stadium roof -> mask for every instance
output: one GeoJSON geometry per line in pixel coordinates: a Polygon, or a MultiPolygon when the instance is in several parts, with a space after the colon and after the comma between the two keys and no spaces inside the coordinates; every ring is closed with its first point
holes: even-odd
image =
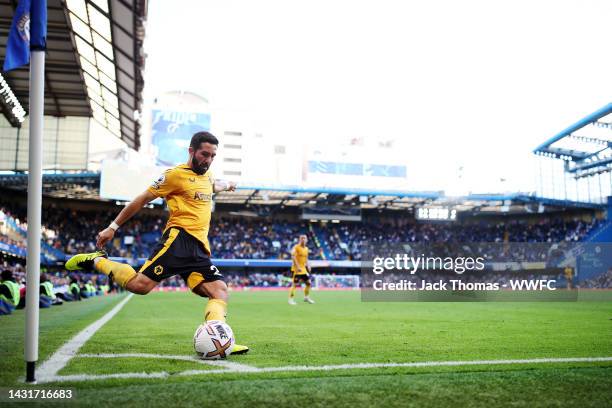
{"type": "Polygon", "coordinates": [[[575,123],[557,134],[536,148],[533,153],[541,156],[559,159],[565,161],[567,171],[574,174],[577,178],[584,177],[599,173],[612,171],[612,102],[575,123]]]}
{"type": "MultiPolygon", "coordinates": [[[[48,0],[48,28],[45,79],[45,114],[59,117],[70,116],[91,116],[134,149],[138,149],[140,142],[140,128],[135,112],[140,112],[142,103],[144,56],[143,48],[144,30],[143,24],[147,14],[147,0],[48,0]]],[[[29,67],[25,66],[2,75],[24,109],[29,110],[29,67]]],[[[8,35],[17,0],[0,0],[0,60],[4,60],[8,35]]],[[[19,126],[3,99],[2,112],[14,126],[19,126]]]]}
{"type": "Polygon", "coordinates": [[[278,205],[291,207],[321,204],[334,205],[358,206],[365,209],[386,207],[385,208],[403,209],[434,200],[443,196],[443,192],[438,191],[430,192],[375,191],[359,189],[309,188],[303,188],[296,186],[288,186],[280,188],[245,186],[234,192],[223,192],[216,195],[215,200],[218,204],[265,205],[278,205]]]}
{"type": "MultiPolygon", "coordinates": [[[[412,211],[422,207],[455,209],[459,213],[517,214],[550,212],[570,208],[599,209],[603,208],[602,204],[543,198],[520,193],[510,194],[473,194],[462,197],[446,197],[443,192],[415,192],[369,191],[357,189],[338,190],[340,189],[267,188],[242,187],[233,192],[223,192],[215,195],[216,205],[227,205],[246,209],[250,208],[281,207],[307,209],[314,207],[343,208],[347,209],[412,211]]],[[[53,173],[43,174],[43,193],[47,196],[59,198],[109,201],[100,198],[100,173],[82,172],[80,173],[53,173]]],[[[23,192],[27,190],[27,173],[11,173],[0,174],[0,187],[23,192]]],[[[252,214],[259,215],[267,213],[262,210],[252,214]]]]}
{"type": "MultiPolygon", "coordinates": [[[[100,177],[99,173],[84,172],[80,173],[75,173],[43,174],[43,195],[59,198],[100,200],[99,191],[100,177]]],[[[0,174],[0,187],[25,192],[27,191],[28,175],[24,173],[9,173],[7,174],[0,174]]]]}

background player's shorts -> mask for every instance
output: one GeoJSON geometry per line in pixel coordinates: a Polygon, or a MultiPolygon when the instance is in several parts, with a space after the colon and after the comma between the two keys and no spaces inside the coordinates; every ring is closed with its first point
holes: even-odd
{"type": "Polygon", "coordinates": [[[158,282],[175,275],[180,275],[191,289],[203,282],[210,282],[224,279],[217,267],[212,264],[209,255],[200,241],[180,228],[172,227],[166,231],[149,258],[141,268],[139,272],[151,279],[158,282]]]}
{"type": "Polygon", "coordinates": [[[295,284],[303,282],[303,283],[308,284],[310,283],[310,278],[309,274],[298,274],[300,275],[295,274],[293,277],[293,283],[295,283],[295,284]]]}

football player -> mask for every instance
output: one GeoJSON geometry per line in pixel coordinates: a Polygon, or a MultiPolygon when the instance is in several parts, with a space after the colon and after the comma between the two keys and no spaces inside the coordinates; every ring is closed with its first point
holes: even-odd
{"type": "MultiPolygon", "coordinates": [[[[97,234],[97,247],[102,250],[92,253],[75,255],[66,262],[66,269],[71,270],[93,269],[107,275],[117,283],[132,293],[146,295],[164,279],[177,275],[181,276],[193,293],[209,299],[204,312],[204,320],[226,320],[228,293],[228,289],[218,268],[212,264],[208,234],[211,217],[213,192],[235,191],[235,183],[217,184],[209,169],[216,155],[218,144],[217,137],[207,132],[198,132],[193,135],[188,151],[189,155],[187,163],[169,169],[146,190],[125,206],[111,224],[97,234]],[[130,265],[109,260],[102,248],[113,239],[116,231],[148,203],[159,197],[163,197],[166,201],[170,214],[163,236],[151,255],[137,273],[130,265]]],[[[231,354],[240,354],[248,352],[248,347],[236,344],[231,354]]]]}

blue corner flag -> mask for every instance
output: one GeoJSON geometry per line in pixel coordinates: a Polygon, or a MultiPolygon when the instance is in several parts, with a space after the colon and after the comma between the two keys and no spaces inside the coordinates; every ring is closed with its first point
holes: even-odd
{"type": "Polygon", "coordinates": [[[46,0],[20,0],[16,9],[12,22],[8,38],[5,59],[3,67],[3,71],[8,71],[29,63],[30,57],[30,50],[46,50],[47,19],[47,4],[46,0]]]}

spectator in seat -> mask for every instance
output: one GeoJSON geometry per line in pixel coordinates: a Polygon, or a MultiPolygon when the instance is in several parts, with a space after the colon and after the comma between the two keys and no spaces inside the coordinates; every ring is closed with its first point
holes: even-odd
{"type": "Polygon", "coordinates": [[[12,271],[8,270],[2,270],[0,288],[0,315],[11,314],[19,304],[21,298],[19,285],[14,280],[12,271]]]}

